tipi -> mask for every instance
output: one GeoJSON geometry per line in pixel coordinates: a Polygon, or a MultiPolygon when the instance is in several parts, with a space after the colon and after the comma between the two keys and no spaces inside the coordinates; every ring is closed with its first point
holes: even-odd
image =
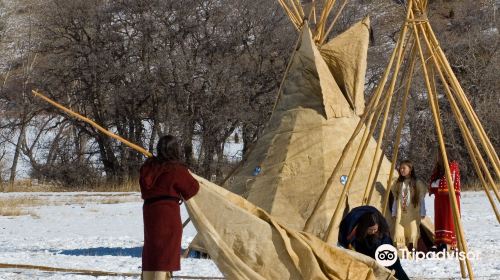
{"type": "MultiPolygon", "coordinates": [[[[328,180],[359,120],[359,116],[364,110],[364,80],[369,39],[369,18],[365,19],[323,45],[314,40],[314,33],[305,20],[301,26],[299,42],[284,78],[275,109],[263,133],[245,158],[244,163],[227,182],[228,189],[267,211],[280,222],[296,230],[305,230],[321,238],[325,235],[343,186],[341,182],[342,175],[347,175],[351,167],[347,163],[341,168],[338,178],[333,178],[332,191],[323,193],[328,180]],[[311,217],[318,200],[323,196],[323,203],[311,217]]],[[[363,193],[371,166],[369,157],[365,157],[358,166],[358,175],[354,180],[349,196],[350,205],[358,206],[362,203],[363,193]]],[[[377,180],[377,191],[369,203],[380,208],[381,198],[385,192],[390,163],[384,158],[377,180]]],[[[375,151],[376,143],[372,139],[367,148],[366,154],[371,154],[375,151]]],[[[354,153],[346,158],[345,163],[353,162],[354,153]]],[[[362,137],[357,137],[354,142],[358,144],[362,137]]]]}

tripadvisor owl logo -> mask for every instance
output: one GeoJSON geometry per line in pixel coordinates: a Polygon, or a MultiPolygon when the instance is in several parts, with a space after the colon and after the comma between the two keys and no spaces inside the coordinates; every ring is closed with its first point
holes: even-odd
{"type": "Polygon", "coordinates": [[[375,258],[378,263],[383,266],[387,267],[392,265],[396,262],[398,257],[397,254],[397,249],[393,246],[388,244],[384,244],[380,246],[376,250],[375,254],[375,258]]]}

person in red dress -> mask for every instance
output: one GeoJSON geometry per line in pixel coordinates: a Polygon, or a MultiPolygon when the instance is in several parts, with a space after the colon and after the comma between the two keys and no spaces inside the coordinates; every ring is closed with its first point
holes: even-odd
{"type": "MultiPolygon", "coordinates": [[[[438,152],[436,165],[430,179],[429,195],[435,194],[434,207],[435,239],[434,243],[438,251],[449,249],[455,249],[457,246],[457,242],[452,209],[449,198],[449,187],[447,183],[443,160],[440,152],[438,152]]],[[[460,211],[460,193],[461,189],[460,178],[460,172],[458,162],[451,157],[449,152],[447,152],[449,162],[449,166],[454,187],[454,192],[458,205],[459,213],[460,211]]]]}
{"type": "Polygon", "coordinates": [[[144,199],[143,211],[144,233],[144,244],[142,254],[142,279],[170,279],[172,271],[180,270],[180,256],[182,232],[182,223],[180,215],[180,204],[194,196],[199,191],[199,184],[190,173],[188,169],[180,160],[179,146],[175,137],[168,135],[161,138],[157,145],[157,155],[146,160],[140,170],[140,176],[139,180],[142,198],[144,199]]]}

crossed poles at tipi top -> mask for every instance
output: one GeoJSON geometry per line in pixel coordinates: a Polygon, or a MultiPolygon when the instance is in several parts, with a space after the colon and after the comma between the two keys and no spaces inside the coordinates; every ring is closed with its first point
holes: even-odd
{"type": "MultiPolygon", "coordinates": [[[[341,4],[339,2],[336,8],[333,7],[338,3],[336,0],[325,0],[316,2],[316,0],[277,0],[282,7],[285,13],[290,19],[292,23],[297,30],[300,30],[306,19],[312,20],[312,21],[316,27],[313,31],[313,39],[318,45],[322,45],[325,41],[335,25],[338,19],[348,2],[348,0],[343,0],[341,4]],[[329,19],[332,14],[336,14],[331,21],[329,19]],[[320,9],[322,13],[318,13],[320,9]],[[337,10],[334,13],[333,10],[337,10]]],[[[286,73],[283,77],[287,77],[286,73]]]]}
{"type": "MultiPolygon", "coordinates": [[[[403,25],[397,42],[389,63],[366,109],[334,169],[325,189],[326,192],[333,184],[346,157],[349,153],[358,134],[363,130],[363,134],[345,185],[331,220],[325,240],[331,244],[332,229],[337,223],[351,185],[359,165],[368,145],[370,137],[374,135],[375,129],[380,126],[379,134],[376,151],[372,159],[372,163],[363,198],[363,204],[369,204],[383,157],[381,150],[393,97],[397,92],[403,92],[398,126],[395,133],[395,142],[391,162],[391,167],[382,209],[384,216],[387,208],[390,190],[394,176],[394,168],[398,158],[398,151],[408,100],[413,78],[417,70],[421,69],[427,91],[427,97],[432,114],[440,150],[444,162],[445,174],[448,186],[453,186],[446,149],[439,109],[435,77],[438,77],[444,90],[445,95],[451,106],[454,118],[459,127],[477,175],[488,198],[499,223],[500,216],[490,191],[493,190],[497,200],[500,201],[498,190],[488,165],[488,161],[498,180],[500,178],[499,165],[499,158],[478,118],[457,79],[434,33],[427,17],[427,0],[408,0],[406,10],[406,19],[403,25]],[[402,73],[399,72],[403,63],[405,68],[402,73]],[[398,79],[400,87],[395,90],[398,79]],[[390,75],[392,79],[386,88],[390,75]],[[417,60],[421,63],[416,68],[417,60]],[[476,141],[475,136],[479,141],[479,146],[476,141]],[[383,112],[383,119],[379,122],[383,112]]],[[[467,254],[468,250],[460,217],[457,201],[453,191],[448,191],[457,237],[458,250],[467,254]]],[[[474,275],[468,258],[460,262],[462,277],[466,278],[465,265],[470,279],[474,279],[474,275]]],[[[395,110],[393,110],[391,124],[394,119],[395,110]]]]}

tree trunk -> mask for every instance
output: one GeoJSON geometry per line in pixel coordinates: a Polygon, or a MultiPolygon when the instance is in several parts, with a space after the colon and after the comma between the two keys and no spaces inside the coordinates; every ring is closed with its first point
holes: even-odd
{"type": "Polygon", "coordinates": [[[224,178],[223,171],[223,169],[222,171],[225,162],[224,155],[224,147],[225,141],[221,142],[223,143],[218,143],[217,147],[216,148],[217,162],[215,172],[216,177],[216,181],[217,183],[221,183],[224,178]]]}
{"type": "Polygon", "coordinates": [[[17,169],[19,158],[21,152],[21,148],[22,142],[25,136],[26,130],[26,119],[27,118],[23,117],[19,136],[17,141],[12,165],[10,171],[9,186],[10,190],[13,190],[13,187],[16,176],[17,169]]]}
{"type": "Polygon", "coordinates": [[[0,157],[0,191],[3,191],[3,181],[2,172],[3,166],[2,161],[4,157],[6,152],[4,151],[0,157]]]}
{"type": "Polygon", "coordinates": [[[204,177],[212,181],[211,175],[212,175],[211,165],[213,163],[214,149],[213,145],[211,143],[207,143],[203,145],[204,147],[205,152],[204,154],[202,166],[201,165],[202,173],[203,177],[204,177]]]}
{"type": "Polygon", "coordinates": [[[182,140],[183,150],[185,162],[186,163],[188,167],[192,167],[194,161],[193,150],[193,143],[192,145],[193,138],[194,126],[194,121],[190,120],[191,121],[187,122],[184,128],[183,138],[182,140]]]}
{"type": "Polygon", "coordinates": [[[97,134],[96,140],[98,144],[105,173],[106,173],[106,182],[111,183],[121,182],[122,178],[119,177],[120,171],[120,167],[111,147],[110,141],[106,135],[97,134]]]}
{"type": "Polygon", "coordinates": [[[247,125],[243,125],[242,130],[243,148],[242,152],[243,158],[245,157],[248,150],[254,140],[256,131],[252,128],[247,125]]]}

